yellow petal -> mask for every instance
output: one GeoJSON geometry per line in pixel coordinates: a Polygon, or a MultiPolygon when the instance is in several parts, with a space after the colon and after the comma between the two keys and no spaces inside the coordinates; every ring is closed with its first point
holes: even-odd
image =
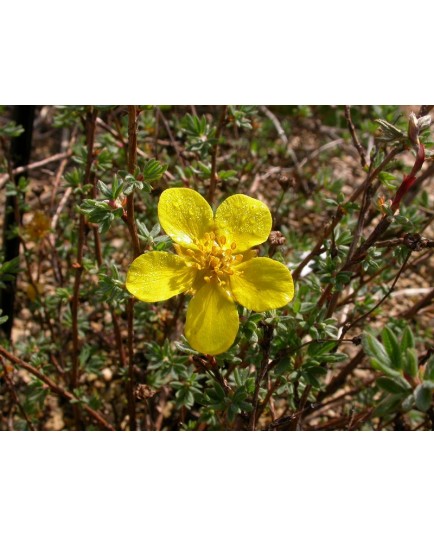
{"type": "Polygon", "coordinates": [[[237,194],[227,198],[217,209],[215,219],[217,231],[221,234],[225,235],[230,244],[236,242],[236,247],[235,252],[244,251],[262,243],[267,240],[271,230],[272,224],[272,219],[271,214],[267,206],[260,201],[242,194],[237,194]]]}
{"type": "Polygon", "coordinates": [[[126,283],[127,290],[137,298],[142,301],[149,302],[162,301],[190,289],[196,272],[195,270],[187,266],[182,258],[176,255],[164,252],[150,252],[137,257],[130,266],[127,274],[126,283]]]}
{"type": "Polygon", "coordinates": [[[239,326],[238,312],[234,302],[218,284],[212,282],[203,285],[191,300],[187,312],[187,317],[185,329],[185,334],[190,345],[196,350],[205,354],[216,355],[228,350],[235,340],[239,326]]]}
{"type": "Polygon", "coordinates": [[[194,239],[202,239],[206,233],[213,231],[213,212],[210,206],[204,198],[196,191],[186,188],[169,188],[161,194],[158,206],[158,214],[160,223],[164,230],[176,243],[189,246],[193,244],[194,239]]]}
{"type": "Polygon", "coordinates": [[[291,274],[288,268],[279,262],[268,258],[255,258],[236,266],[236,270],[234,274],[230,279],[232,292],[237,302],[249,309],[258,312],[264,311],[281,307],[285,305],[293,299],[294,293],[294,286],[291,274]]]}

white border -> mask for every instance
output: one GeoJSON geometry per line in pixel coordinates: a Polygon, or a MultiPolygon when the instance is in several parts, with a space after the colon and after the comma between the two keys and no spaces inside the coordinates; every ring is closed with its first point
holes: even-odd
{"type": "Polygon", "coordinates": [[[417,0],[410,3],[366,1],[354,4],[339,0],[298,2],[285,0],[214,1],[184,0],[101,2],[82,0],[60,3],[56,0],[23,1],[2,5],[2,28],[0,42],[2,53],[0,95],[0,104],[126,104],[132,102],[154,104],[337,104],[345,102],[355,104],[429,102],[432,92],[430,63],[431,37],[428,24],[434,7],[417,0]]]}
{"type": "Polygon", "coordinates": [[[28,534],[62,535],[91,534],[187,534],[193,536],[231,534],[278,534],[282,533],[348,535],[384,534],[407,535],[428,529],[432,502],[429,484],[434,476],[433,464],[429,461],[433,435],[420,433],[292,432],[263,434],[235,433],[78,433],[1,433],[2,476],[0,490],[0,503],[2,510],[2,532],[10,536],[28,534]]]}

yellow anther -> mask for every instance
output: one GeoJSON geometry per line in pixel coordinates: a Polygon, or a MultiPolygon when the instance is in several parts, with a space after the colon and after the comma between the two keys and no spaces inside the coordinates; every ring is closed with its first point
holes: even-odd
{"type": "Polygon", "coordinates": [[[231,267],[235,264],[243,261],[243,255],[233,255],[237,247],[235,241],[229,245],[226,236],[221,236],[213,232],[206,232],[201,240],[194,240],[197,249],[181,248],[178,253],[191,262],[187,262],[188,266],[201,271],[203,279],[207,283],[217,281],[219,285],[227,287],[227,278],[235,273],[231,267]]]}

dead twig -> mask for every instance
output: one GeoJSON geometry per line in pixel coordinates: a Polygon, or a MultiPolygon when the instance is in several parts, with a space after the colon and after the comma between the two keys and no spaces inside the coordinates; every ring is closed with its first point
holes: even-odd
{"type": "Polygon", "coordinates": [[[280,122],[273,112],[272,112],[265,106],[260,106],[260,110],[271,120],[285,148],[288,146],[289,141],[284,130],[281,125],[280,122]]]}
{"type": "Polygon", "coordinates": [[[345,117],[347,121],[349,131],[353,141],[354,145],[360,156],[361,164],[364,169],[367,164],[365,151],[360,142],[357,135],[353,122],[352,122],[350,106],[346,104],[344,108],[345,117]]]}
{"type": "MultiPolygon", "coordinates": [[[[46,158],[40,161],[28,164],[24,166],[20,166],[12,170],[12,174],[13,176],[22,174],[23,173],[43,167],[51,163],[61,160],[70,158],[72,154],[72,151],[66,151],[68,152],[59,153],[55,155],[46,158]]],[[[9,173],[4,174],[0,175],[0,189],[2,189],[9,180],[9,173]]]]}

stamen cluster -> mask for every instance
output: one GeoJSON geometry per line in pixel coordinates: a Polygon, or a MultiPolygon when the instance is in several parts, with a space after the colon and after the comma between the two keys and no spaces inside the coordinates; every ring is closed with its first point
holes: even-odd
{"type": "Polygon", "coordinates": [[[235,242],[228,244],[226,237],[212,232],[204,234],[204,239],[200,240],[195,239],[194,243],[197,248],[184,250],[184,255],[188,256],[191,260],[191,265],[203,273],[203,279],[208,283],[214,280],[220,285],[224,287],[227,283],[226,278],[234,274],[233,268],[234,264],[240,263],[243,259],[243,255],[234,253],[237,247],[235,242]]]}

